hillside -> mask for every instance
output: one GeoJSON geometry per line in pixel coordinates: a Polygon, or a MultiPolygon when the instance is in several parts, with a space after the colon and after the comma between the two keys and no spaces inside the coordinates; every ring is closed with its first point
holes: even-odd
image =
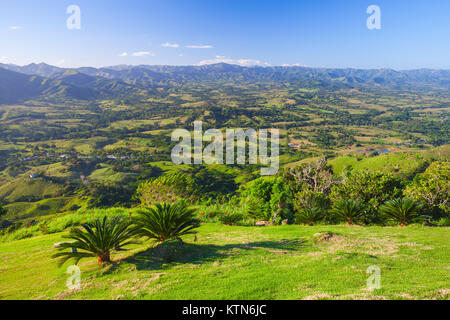
{"type": "Polygon", "coordinates": [[[196,243],[192,237],[186,237],[186,244],[180,249],[175,243],[168,243],[156,248],[148,243],[132,246],[130,251],[115,255],[111,265],[97,266],[93,258],[80,263],[82,290],[70,290],[66,289],[67,265],[59,269],[51,256],[55,251],[53,244],[61,241],[62,234],[54,234],[0,244],[1,275],[0,280],[0,299],[71,299],[93,300],[190,299],[259,300],[263,299],[302,300],[342,299],[349,300],[369,299],[382,300],[386,299],[403,300],[430,299],[449,300],[448,279],[450,241],[448,228],[424,228],[420,226],[401,228],[326,226],[307,227],[289,226],[263,228],[253,227],[226,227],[214,224],[203,224],[196,243]],[[382,271],[382,289],[371,291],[366,288],[368,275],[365,270],[372,265],[377,265],[382,271]],[[333,240],[315,243],[313,234],[330,231],[336,235],[333,240]]]}
{"type": "Polygon", "coordinates": [[[243,67],[234,65],[222,64],[199,66],[149,66],[145,65],[98,68],[88,68],[68,69],[55,67],[42,63],[20,66],[0,64],[0,103],[12,103],[27,100],[31,98],[48,101],[60,101],[64,99],[84,100],[123,97],[131,95],[140,96],[145,93],[138,91],[150,89],[155,86],[190,85],[197,83],[205,83],[264,84],[287,83],[291,85],[309,88],[343,89],[379,87],[400,90],[427,90],[434,89],[445,90],[450,82],[450,70],[426,70],[398,71],[387,69],[362,70],[358,69],[324,69],[301,67],[243,67]],[[11,72],[37,76],[40,78],[20,76],[11,72]],[[18,95],[19,90],[23,91],[23,95],[18,95]],[[6,77],[12,81],[5,81],[6,77]],[[5,74],[5,70],[11,71],[5,74]]]}

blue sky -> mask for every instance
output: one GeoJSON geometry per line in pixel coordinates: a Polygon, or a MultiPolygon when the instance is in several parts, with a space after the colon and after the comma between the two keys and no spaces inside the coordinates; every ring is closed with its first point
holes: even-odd
{"type": "Polygon", "coordinates": [[[357,0],[323,0],[319,1],[285,0],[274,1],[260,0],[126,0],[0,0],[0,62],[23,65],[33,62],[41,62],[68,67],[89,66],[104,66],[120,64],[148,64],[195,65],[222,61],[246,65],[302,65],[317,67],[391,68],[397,69],[436,68],[450,69],[450,1],[446,0],[357,0]],[[67,15],[66,10],[69,5],[78,5],[81,10],[81,30],[68,30],[66,26],[67,15]],[[381,12],[381,30],[369,30],[366,25],[368,5],[379,5],[381,12]]]}

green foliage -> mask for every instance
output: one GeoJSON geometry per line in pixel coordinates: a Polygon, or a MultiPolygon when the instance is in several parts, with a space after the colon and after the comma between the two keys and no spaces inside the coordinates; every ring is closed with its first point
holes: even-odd
{"type": "Polygon", "coordinates": [[[203,199],[207,195],[210,197],[218,198],[222,195],[232,194],[236,191],[238,186],[235,182],[236,172],[225,167],[220,170],[216,167],[196,166],[184,172],[192,179],[192,183],[199,194],[203,199]]]}
{"type": "Polygon", "coordinates": [[[246,209],[246,215],[255,219],[256,220],[269,220],[271,216],[271,213],[268,214],[266,210],[266,206],[261,202],[254,198],[251,198],[246,200],[247,204],[246,209]]]}
{"type": "Polygon", "coordinates": [[[242,198],[244,203],[248,204],[248,215],[256,219],[271,220],[275,212],[276,213],[281,213],[286,212],[287,203],[290,199],[289,192],[286,185],[281,177],[273,177],[271,178],[259,178],[249,183],[242,193],[242,198]]]}
{"type": "Polygon", "coordinates": [[[360,200],[347,200],[338,200],[334,205],[331,211],[331,215],[339,221],[344,222],[348,225],[352,225],[361,221],[364,214],[364,210],[365,208],[363,204],[360,200]]]}
{"type": "Polygon", "coordinates": [[[438,209],[448,214],[450,213],[449,203],[450,185],[450,162],[434,162],[423,174],[419,174],[414,180],[405,190],[405,195],[426,204],[428,208],[433,212],[433,209],[438,209]]]}
{"type": "Polygon", "coordinates": [[[295,222],[298,224],[305,224],[311,226],[320,221],[324,218],[324,214],[322,208],[318,207],[308,207],[298,210],[295,214],[295,222]]]}
{"type": "Polygon", "coordinates": [[[151,207],[139,210],[134,222],[137,227],[137,235],[151,239],[153,239],[161,243],[170,240],[181,240],[181,237],[185,235],[198,233],[194,230],[200,226],[200,221],[194,217],[195,210],[189,208],[184,201],[180,201],[174,204],[166,204],[168,203],[157,204],[151,207]]]}
{"type": "Polygon", "coordinates": [[[406,198],[397,198],[399,199],[394,199],[387,202],[382,206],[381,206],[380,210],[387,218],[387,220],[395,222],[401,226],[405,226],[413,222],[417,218],[419,217],[419,213],[422,206],[420,203],[412,199],[406,198]]]}
{"type": "Polygon", "coordinates": [[[445,218],[441,218],[438,222],[438,225],[443,226],[450,227],[450,217],[443,217],[445,218]]]}
{"type": "Polygon", "coordinates": [[[316,207],[320,208],[324,210],[328,209],[330,205],[329,199],[321,192],[315,192],[311,190],[308,189],[301,191],[296,194],[294,200],[294,208],[297,212],[305,208],[309,208],[316,207]]]}
{"type": "Polygon", "coordinates": [[[333,187],[331,192],[330,197],[333,202],[339,202],[340,200],[351,199],[357,200],[363,204],[365,209],[365,212],[363,221],[366,223],[380,222],[379,217],[377,217],[377,213],[380,206],[385,202],[400,196],[404,185],[401,179],[390,174],[379,172],[361,171],[363,172],[353,172],[348,175],[343,182],[333,187]]]}
{"type": "Polygon", "coordinates": [[[103,220],[96,220],[94,224],[82,224],[83,229],[75,228],[71,229],[70,234],[63,237],[72,240],[71,242],[62,243],[58,249],[59,252],[53,255],[54,258],[59,258],[59,264],[62,265],[67,261],[73,259],[76,265],[82,258],[97,257],[99,263],[106,262],[110,262],[110,253],[118,251],[124,251],[123,247],[137,242],[131,240],[136,231],[129,222],[124,222],[122,218],[117,217],[110,219],[104,216],[103,220]],[[77,249],[77,251],[63,251],[72,248],[77,249]]]}
{"type": "Polygon", "coordinates": [[[219,220],[222,224],[230,226],[238,225],[243,219],[244,217],[242,213],[238,212],[225,212],[219,215],[219,220]]]}
{"type": "Polygon", "coordinates": [[[172,173],[167,175],[156,178],[143,183],[137,188],[136,195],[143,207],[149,207],[156,204],[164,202],[165,203],[175,203],[181,199],[185,199],[193,201],[199,198],[199,191],[193,179],[187,175],[182,173],[172,173]]]}
{"type": "Polygon", "coordinates": [[[308,190],[317,193],[321,193],[327,196],[333,186],[339,182],[334,177],[331,168],[327,165],[327,161],[325,157],[322,157],[321,159],[289,169],[284,172],[283,178],[289,186],[291,192],[295,194],[301,191],[308,190]]]}
{"type": "Polygon", "coordinates": [[[3,206],[3,205],[0,204],[0,221],[2,217],[2,216],[6,215],[7,211],[3,206]]]}
{"type": "Polygon", "coordinates": [[[108,183],[92,182],[78,189],[78,194],[82,195],[80,198],[86,202],[88,207],[106,208],[108,207],[126,205],[130,204],[130,200],[132,197],[132,192],[130,188],[126,186],[121,185],[114,183],[108,183]]]}

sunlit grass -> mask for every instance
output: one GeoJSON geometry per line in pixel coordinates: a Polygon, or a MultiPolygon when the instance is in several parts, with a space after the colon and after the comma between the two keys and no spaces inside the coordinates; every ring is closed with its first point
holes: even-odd
{"type": "Polygon", "coordinates": [[[182,247],[174,243],[168,243],[156,248],[150,243],[132,246],[130,251],[112,256],[114,263],[98,267],[94,258],[81,261],[82,290],[76,291],[67,290],[65,284],[69,275],[65,274],[66,267],[59,269],[51,256],[55,251],[53,244],[61,240],[61,233],[6,243],[0,243],[0,299],[7,299],[449,299],[450,279],[450,230],[446,228],[428,228],[416,225],[403,228],[324,226],[306,227],[300,226],[258,227],[229,227],[208,223],[201,226],[195,242],[194,236],[185,237],[186,244],[182,247]],[[373,291],[366,289],[367,267],[375,265],[381,269],[381,289],[373,291]],[[332,232],[335,236],[327,242],[315,243],[312,236],[319,232],[332,232]]]}

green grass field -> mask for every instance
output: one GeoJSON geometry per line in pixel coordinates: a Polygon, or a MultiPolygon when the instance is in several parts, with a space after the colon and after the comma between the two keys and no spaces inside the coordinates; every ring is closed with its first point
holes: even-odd
{"type": "Polygon", "coordinates": [[[65,274],[68,264],[59,269],[51,256],[55,251],[53,244],[61,240],[62,234],[45,235],[18,241],[0,243],[0,299],[441,299],[450,300],[450,228],[432,228],[415,225],[406,228],[390,227],[303,226],[255,227],[227,227],[216,224],[202,224],[196,242],[192,236],[185,238],[186,244],[182,247],[174,243],[168,243],[155,248],[149,243],[133,246],[130,251],[114,255],[112,264],[101,266],[97,265],[95,259],[84,260],[80,263],[82,288],[77,291],[66,290],[66,280],[71,275],[65,274]],[[381,289],[369,291],[365,283],[370,275],[366,273],[367,268],[374,265],[381,269],[381,289]],[[313,235],[319,232],[331,232],[335,235],[328,241],[316,243],[313,235]]]}

